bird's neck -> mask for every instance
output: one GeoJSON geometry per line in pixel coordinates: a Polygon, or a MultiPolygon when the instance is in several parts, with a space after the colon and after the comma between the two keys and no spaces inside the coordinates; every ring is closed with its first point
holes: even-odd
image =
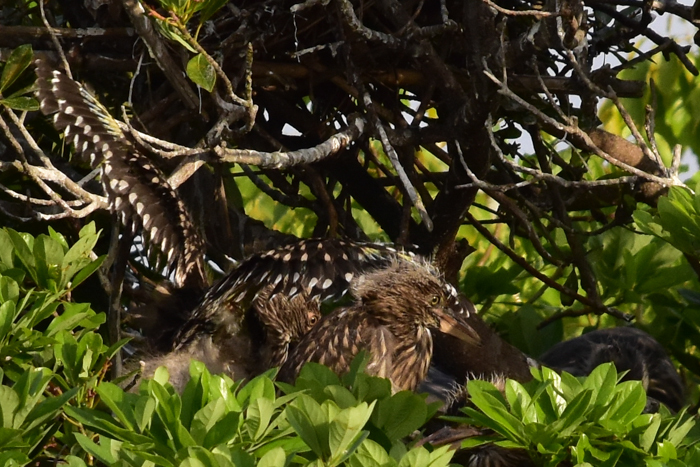
{"type": "Polygon", "coordinates": [[[402,335],[395,334],[397,343],[393,353],[393,374],[391,378],[394,384],[394,391],[405,390],[413,390],[426,377],[433,351],[433,345],[431,331],[421,325],[416,325],[411,328],[411,332],[406,332],[402,335]]]}

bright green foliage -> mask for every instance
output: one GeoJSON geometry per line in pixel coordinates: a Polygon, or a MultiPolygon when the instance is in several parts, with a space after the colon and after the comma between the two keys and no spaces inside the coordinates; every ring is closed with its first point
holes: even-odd
{"type": "MultiPolygon", "coordinates": [[[[662,54],[658,54],[651,60],[636,64],[635,68],[624,71],[618,76],[622,79],[637,80],[647,83],[653,80],[655,85],[656,101],[652,103],[651,94],[648,88],[643,99],[622,99],[624,106],[639,128],[644,128],[646,105],[655,105],[655,135],[660,152],[666,164],[670,165],[672,145],[678,144],[693,151],[696,156],[700,154],[700,145],[696,137],[700,122],[700,93],[699,78],[688,72],[680,61],[674,55],[667,60],[662,54]]],[[[607,130],[626,137],[630,132],[619,113],[611,102],[607,100],[602,107],[599,114],[607,130]]],[[[697,67],[699,62],[697,54],[689,57],[697,67]]]]}
{"type": "Polygon", "coordinates": [[[70,248],[62,235],[49,228],[49,235],[34,236],[7,228],[0,230],[0,358],[3,364],[0,374],[0,409],[2,420],[0,431],[0,465],[25,465],[33,459],[54,456],[45,446],[53,435],[57,448],[70,438],[70,425],[65,425],[59,416],[65,404],[69,402],[79,405],[93,404],[91,391],[103,377],[109,361],[121,344],[108,348],[96,330],[105,321],[104,314],[96,314],[88,304],[70,303],[68,299],[70,292],[89,276],[101,263],[103,258],[91,259],[91,252],[99,236],[92,223],[81,229],[77,242],[70,248]]]}
{"type": "Polygon", "coordinates": [[[186,69],[187,74],[193,82],[205,89],[209,92],[213,91],[216,80],[215,70],[209,63],[204,55],[200,53],[194,56],[188,63],[186,69]]]}
{"type": "Polygon", "coordinates": [[[356,371],[342,381],[327,368],[312,363],[304,368],[296,386],[282,385],[288,393],[279,397],[272,378],[274,371],[262,375],[242,386],[223,376],[211,375],[201,363],[193,362],[190,369],[192,377],[181,398],[167,382],[167,373],[160,369],[154,379],[143,382],[138,393],[127,393],[112,383],[102,383],[97,389],[98,394],[113,416],[96,409],[66,407],[67,415],[100,435],[89,437],[77,434],[75,438],[84,450],[105,464],[142,466],[152,462],[160,466],[205,465],[283,466],[292,464],[322,466],[446,466],[453,455],[446,447],[430,452],[421,446],[411,449],[402,440],[421,427],[434,413],[435,407],[425,404],[424,397],[408,392],[392,395],[388,381],[356,371]]]}
{"type": "MultiPolygon", "coordinates": [[[[8,229],[0,230],[0,356],[4,361],[0,391],[0,465],[19,466],[48,459],[76,467],[91,465],[142,466],[322,466],[447,467],[454,453],[447,446],[435,449],[413,445],[438,407],[425,403],[425,396],[407,392],[392,394],[389,381],[364,374],[364,356],[357,358],[342,379],[327,368],[313,363],[304,367],[295,385],[273,382],[274,369],[244,384],[219,375],[211,375],[200,362],[191,363],[192,378],[181,396],[170,386],[166,369],[159,369],[152,380],[144,380],[137,392],[126,392],[114,383],[103,381],[108,362],[121,344],[108,348],[95,331],[104,321],[104,315],[93,312],[88,305],[68,302],[69,293],[101,263],[89,257],[98,235],[91,224],[84,228],[73,247],[56,231],[35,237],[8,229]]],[[[547,370],[535,371],[535,381],[524,385],[508,380],[505,397],[488,382],[469,382],[472,407],[464,410],[469,417],[452,419],[493,428],[495,435],[465,441],[464,448],[491,441],[505,447],[522,447],[542,465],[555,465],[564,459],[579,465],[695,465],[700,459],[695,421],[684,412],[672,417],[664,408],[660,414],[641,414],[647,399],[640,382],[621,382],[612,365],[603,365],[585,380],[547,370]]],[[[653,263],[654,254],[644,255],[646,246],[616,240],[601,247],[601,267],[612,268],[625,247],[653,263]]],[[[639,279],[619,278],[634,290],[639,279]]]]}
{"type": "Polygon", "coordinates": [[[221,8],[226,4],[226,0],[160,0],[160,5],[170,13],[168,18],[158,15],[154,15],[157,24],[162,34],[169,39],[178,43],[196,55],[190,59],[186,67],[187,76],[196,84],[210,92],[215,88],[216,76],[214,68],[204,55],[198,52],[194,43],[201,27],[208,20],[221,8]],[[185,25],[199,12],[199,24],[194,38],[189,35],[185,25]]]}
{"type": "Polygon", "coordinates": [[[659,198],[657,212],[654,216],[649,211],[637,210],[634,215],[637,226],[644,232],[658,237],[666,241],[682,252],[695,257],[700,257],[700,196],[690,193],[687,189],[680,187],[671,187],[667,196],[659,198]]]}
{"type": "Polygon", "coordinates": [[[587,378],[576,378],[565,372],[560,375],[546,368],[532,370],[535,380],[525,385],[509,379],[506,385],[504,397],[490,382],[473,380],[468,383],[470,399],[477,409],[470,407],[463,409],[468,418],[453,417],[452,420],[491,428],[496,434],[490,437],[472,438],[463,443],[463,447],[470,447],[489,442],[508,448],[525,448],[538,465],[555,466],[564,461],[577,465],[616,466],[648,465],[693,466],[700,458],[700,433],[693,418],[684,411],[672,416],[664,406],[657,414],[643,414],[647,401],[641,381],[618,382],[620,377],[611,363],[598,366],[587,378]]]}

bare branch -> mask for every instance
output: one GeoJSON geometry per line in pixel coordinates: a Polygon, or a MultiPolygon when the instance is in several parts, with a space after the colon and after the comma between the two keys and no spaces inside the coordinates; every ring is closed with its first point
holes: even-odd
{"type": "Polygon", "coordinates": [[[353,122],[349,125],[347,129],[334,135],[319,145],[311,148],[287,152],[278,152],[267,153],[253,150],[229,149],[224,146],[218,146],[213,149],[220,161],[280,169],[300,164],[309,164],[323,159],[338,152],[360,136],[364,130],[364,122],[360,117],[355,117],[353,122]]]}

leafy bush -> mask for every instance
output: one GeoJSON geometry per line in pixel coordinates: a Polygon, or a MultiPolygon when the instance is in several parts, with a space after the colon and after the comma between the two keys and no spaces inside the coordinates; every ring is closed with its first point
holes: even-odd
{"type": "Polygon", "coordinates": [[[451,417],[452,421],[486,427],[495,431],[494,436],[467,439],[461,446],[467,448],[490,442],[503,447],[526,449],[537,465],[555,466],[566,460],[581,466],[631,466],[636,465],[659,466],[692,466],[700,463],[700,433],[693,418],[683,410],[674,416],[662,405],[659,413],[642,413],[648,401],[641,381],[620,381],[613,363],[607,363],[597,367],[587,378],[577,378],[565,372],[560,375],[547,368],[533,369],[534,381],[524,385],[508,379],[505,389],[505,398],[490,382],[475,380],[468,382],[470,400],[476,408],[469,407],[462,409],[468,417],[451,417]]]}
{"type": "MultiPolygon", "coordinates": [[[[308,364],[294,385],[273,382],[275,369],[244,384],[222,375],[211,375],[199,361],[191,364],[192,377],[181,397],[167,382],[168,372],[162,367],[134,393],[105,380],[109,360],[123,343],[107,347],[98,332],[106,317],[84,304],[70,302],[71,292],[101,265],[102,258],[90,258],[98,236],[92,224],[83,229],[73,247],[56,231],[35,237],[8,229],[0,230],[0,356],[3,360],[0,390],[0,465],[19,466],[48,459],[77,467],[93,464],[128,466],[271,466],[294,465],[329,466],[447,466],[454,454],[447,446],[434,449],[414,445],[439,407],[425,402],[425,396],[404,392],[392,394],[389,381],[362,373],[364,358],[355,359],[350,372],[341,378],[322,365],[308,364]]],[[[619,376],[610,364],[599,367],[585,380],[543,369],[534,371],[535,381],[524,385],[508,380],[504,396],[486,381],[470,381],[468,387],[472,406],[464,409],[467,416],[448,420],[491,428],[495,434],[463,441],[464,449],[489,442],[508,448],[523,448],[539,464],[556,465],[565,460],[582,465],[696,465],[700,460],[699,435],[694,419],[684,412],[674,415],[663,409],[659,414],[643,414],[647,397],[640,382],[618,382],[619,376]]]]}
{"type": "Polygon", "coordinates": [[[93,223],[80,230],[78,241],[71,247],[62,235],[49,228],[49,235],[33,236],[6,228],[0,231],[0,357],[3,363],[0,372],[0,407],[2,414],[2,427],[0,431],[0,465],[25,465],[32,459],[54,457],[64,446],[73,444],[71,426],[61,419],[62,409],[68,402],[77,406],[91,406],[94,402],[94,389],[105,376],[109,361],[121,345],[106,346],[97,330],[105,320],[104,314],[93,311],[88,304],[69,302],[71,292],[100,266],[103,258],[91,259],[92,251],[98,237],[93,223]]]}
{"type": "Polygon", "coordinates": [[[83,449],[105,464],[131,466],[157,465],[162,466],[194,465],[213,466],[279,466],[292,464],[320,466],[447,466],[453,454],[445,447],[430,452],[424,447],[409,448],[403,441],[435,414],[435,406],[426,404],[423,397],[407,391],[392,395],[388,380],[368,376],[356,370],[341,381],[332,371],[320,365],[310,364],[303,369],[296,386],[282,385],[287,393],[278,397],[272,370],[243,385],[224,376],[211,375],[201,362],[192,362],[191,377],[181,398],[167,382],[167,371],[163,368],[158,370],[153,380],[144,380],[138,393],[128,393],[108,382],[98,385],[97,394],[114,416],[98,409],[66,407],[68,415],[97,434],[94,438],[76,433],[76,439],[83,449]]]}

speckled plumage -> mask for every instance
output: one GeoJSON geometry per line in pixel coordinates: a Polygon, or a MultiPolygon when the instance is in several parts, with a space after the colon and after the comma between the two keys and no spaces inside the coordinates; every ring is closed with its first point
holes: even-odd
{"type": "Polygon", "coordinates": [[[254,308],[257,319],[260,323],[265,334],[264,341],[258,348],[258,352],[263,369],[282,366],[287,359],[289,352],[313,327],[321,319],[320,302],[319,298],[309,298],[305,293],[297,294],[292,297],[280,294],[270,297],[270,291],[263,291],[256,300],[254,308]]]}
{"type": "Polygon", "coordinates": [[[316,299],[311,299],[305,294],[298,294],[291,298],[284,295],[270,296],[270,286],[256,298],[248,313],[246,332],[242,332],[235,336],[229,336],[223,329],[210,333],[204,333],[192,339],[186,344],[166,354],[151,357],[143,360],[144,368],[143,374],[150,377],[159,366],[166,366],[171,376],[170,382],[180,393],[189,379],[189,367],[191,358],[201,361],[206,365],[210,372],[226,374],[235,380],[253,377],[270,368],[281,366],[287,358],[289,351],[320,319],[320,302],[316,299]]]}
{"type": "Polygon", "coordinates": [[[386,267],[364,275],[353,282],[351,291],[356,300],[354,305],[336,310],[322,319],[301,341],[292,352],[280,372],[280,380],[292,381],[306,362],[313,361],[326,365],[338,373],[344,373],[355,356],[362,350],[369,352],[369,361],[366,371],[370,374],[390,378],[395,391],[415,388],[427,373],[432,353],[432,339],[431,330],[441,330],[458,335],[463,339],[478,342],[478,337],[464,321],[467,312],[456,299],[456,291],[442,280],[439,274],[426,261],[394,261],[386,267]]]}
{"type": "Polygon", "coordinates": [[[216,285],[210,289],[175,339],[175,349],[182,348],[202,334],[217,332],[224,332],[231,336],[239,335],[246,312],[265,288],[269,297],[282,295],[290,298],[302,293],[310,298],[322,301],[339,298],[346,294],[353,279],[367,270],[387,265],[396,258],[409,259],[413,257],[411,253],[399,251],[389,245],[358,242],[340,239],[306,239],[275,249],[252,255],[243,261],[216,285]]]}

